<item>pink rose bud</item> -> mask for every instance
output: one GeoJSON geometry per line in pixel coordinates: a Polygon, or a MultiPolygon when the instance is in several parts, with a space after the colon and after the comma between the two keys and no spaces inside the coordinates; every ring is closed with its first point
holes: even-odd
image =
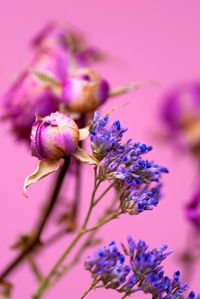
{"type": "Polygon", "coordinates": [[[197,187],[191,199],[185,207],[185,215],[188,221],[190,221],[199,231],[200,229],[200,181],[199,179],[197,186],[197,187]]]}
{"type": "Polygon", "coordinates": [[[69,109],[75,112],[80,113],[85,113],[94,111],[98,107],[106,101],[109,95],[109,86],[107,81],[101,78],[99,74],[94,71],[90,69],[80,69],[70,76],[64,85],[63,90],[63,100],[66,104],[69,109]]]}
{"type": "Polygon", "coordinates": [[[74,120],[67,116],[59,112],[55,112],[46,117],[42,118],[38,116],[32,128],[31,141],[32,155],[37,157],[39,160],[37,164],[36,170],[25,179],[24,186],[24,195],[26,195],[26,190],[30,185],[35,183],[50,174],[56,171],[60,166],[62,162],[62,158],[72,156],[77,159],[83,163],[91,165],[99,166],[99,161],[93,156],[89,154],[78,146],[78,142],[87,138],[89,134],[89,128],[87,127],[79,129],[74,120]]]}
{"type": "Polygon", "coordinates": [[[78,127],[74,121],[74,120],[67,116],[58,112],[52,113],[50,115],[43,118],[38,117],[33,126],[31,136],[31,142],[32,154],[37,157],[41,160],[57,160],[64,157],[74,153],[77,148],[79,140],[79,131],[78,127]]]}
{"type": "Polygon", "coordinates": [[[78,66],[87,66],[95,62],[104,60],[105,56],[103,53],[96,48],[87,45],[84,37],[81,33],[76,30],[68,28],[65,26],[57,22],[53,22],[46,25],[35,37],[32,41],[32,45],[37,51],[52,50],[61,51],[65,51],[67,56],[69,53],[69,49],[73,54],[76,62],[78,66]]]}
{"type": "Polygon", "coordinates": [[[69,70],[69,58],[67,54],[67,51],[62,48],[56,48],[52,49],[48,49],[38,52],[34,59],[32,64],[30,68],[33,71],[44,73],[53,79],[59,81],[57,82],[61,82],[65,81],[69,70]]]}
{"type": "Polygon", "coordinates": [[[25,71],[17,80],[11,87],[9,91],[5,94],[4,99],[4,118],[11,120],[12,130],[17,136],[20,139],[30,140],[30,136],[32,125],[35,120],[35,114],[37,113],[43,117],[49,114],[58,110],[60,101],[58,97],[46,86],[37,80],[32,74],[27,71],[25,71]]]}
{"type": "Polygon", "coordinates": [[[187,148],[191,150],[195,155],[199,156],[200,152],[200,82],[188,82],[180,85],[168,92],[165,97],[161,111],[161,116],[164,123],[166,127],[166,131],[168,134],[168,138],[172,140],[178,147],[183,148],[187,148]]]}

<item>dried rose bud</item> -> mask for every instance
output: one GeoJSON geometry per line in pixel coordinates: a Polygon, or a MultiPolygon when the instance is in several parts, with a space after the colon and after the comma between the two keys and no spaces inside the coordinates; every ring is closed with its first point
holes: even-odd
{"type": "Polygon", "coordinates": [[[178,86],[172,90],[165,96],[161,112],[161,116],[163,121],[166,126],[167,132],[170,139],[175,141],[178,146],[189,148],[194,154],[200,157],[200,82],[187,82],[189,83],[182,84],[178,86]]]}
{"type": "Polygon", "coordinates": [[[57,81],[62,82],[67,79],[66,78],[69,70],[69,59],[67,53],[67,51],[62,48],[57,47],[59,48],[49,49],[48,49],[38,52],[34,59],[32,64],[30,67],[31,70],[34,71],[47,74],[49,76],[53,78],[51,79],[59,80],[57,81]]]}
{"type": "Polygon", "coordinates": [[[55,50],[63,50],[68,54],[70,48],[70,52],[74,55],[77,65],[82,66],[87,66],[95,62],[104,60],[105,56],[102,52],[97,49],[93,47],[88,46],[83,35],[79,32],[73,29],[68,28],[60,23],[56,22],[51,22],[44,27],[35,37],[32,41],[32,47],[38,51],[55,50]]]}
{"type": "Polygon", "coordinates": [[[79,69],[69,77],[64,85],[62,93],[63,95],[62,97],[67,106],[71,111],[79,113],[85,113],[93,111],[102,104],[106,101],[109,95],[109,86],[107,81],[101,78],[99,74],[94,71],[90,69],[79,69]]]}
{"type": "Polygon", "coordinates": [[[185,214],[188,221],[192,224],[199,230],[200,230],[200,181],[199,179],[197,186],[197,187],[194,194],[191,199],[185,207],[185,214]]]}
{"type": "Polygon", "coordinates": [[[38,113],[41,117],[48,115],[49,113],[57,111],[59,106],[60,101],[58,97],[52,92],[52,88],[48,87],[43,84],[29,72],[25,71],[18,79],[4,96],[4,118],[11,120],[12,130],[16,135],[20,139],[24,139],[28,141],[30,140],[30,136],[32,125],[35,120],[35,114],[38,113]]]}
{"type": "Polygon", "coordinates": [[[33,126],[31,136],[31,141],[32,155],[37,157],[39,160],[36,171],[27,177],[24,183],[24,193],[26,196],[26,188],[31,184],[35,183],[44,177],[57,170],[60,166],[62,158],[70,156],[74,157],[83,163],[87,164],[96,165],[100,165],[96,158],[90,155],[78,146],[79,141],[83,140],[87,138],[89,134],[89,129],[88,127],[80,129],[78,127],[74,120],[67,116],[59,112],[55,112],[46,117],[42,118],[38,116],[33,126]]]}
{"type": "Polygon", "coordinates": [[[49,115],[44,118],[38,118],[34,124],[32,128],[31,138],[31,142],[32,154],[37,157],[41,160],[47,160],[45,159],[56,160],[68,156],[73,153],[76,149],[78,145],[79,139],[79,130],[77,125],[74,120],[67,116],[58,112],[49,115]]]}

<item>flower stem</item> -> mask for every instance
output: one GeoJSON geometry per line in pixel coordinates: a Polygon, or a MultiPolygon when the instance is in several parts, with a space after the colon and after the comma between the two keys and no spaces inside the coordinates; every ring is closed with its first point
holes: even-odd
{"type": "MultiPolygon", "coordinates": [[[[82,171],[82,164],[81,162],[77,160],[76,163],[76,175],[75,179],[76,179],[75,183],[74,198],[72,208],[71,215],[72,227],[73,225],[76,229],[77,222],[77,218],[79,210],[82,185],[81,177],[82,171]]],[[[84,128],[86,125],[86,118],[84,114],[82,114],[80,118],[79,125],[80,128],[84,128]]],[[[79,145],[82,148],[84,148],[84,142],[80,140],[79,145]]]]}
{"type": "Polygon", "coordinates": [[[106,193],[107,195],[107,193],[114,185],[114,183],[113,183],[111,184],[110,184],[98,198],[94,201],[93,206],[97,205],[99,201],[103,198],[106,193]]]}
{"type": "MultiPolygon", "coordinates": [[[[73,258],[70,263],[69,263],[61,268],[63,269],[58,273],[57,273],[54,281],[52,282],[51,283],[51,287],[65,274],[74,266],[79,262],[82,255],[84,251],[88,248],[91,243],[92,245],[92,241],[94,241],[94,237],[98,230],[101,226],[99,225],[96,225],[96,229],[89,232],[87,237],[84,241],[80,248],[79,248],[77,253],[73,258]]],[[[98,224],[102,223],[106,216],[107,218],[112,212],[112,210],[117,202],[116,198],[114,198],[114,199],[111,203],[111,205],[107,208],[105,210],[103,214],[98,221],[98,224]]],[[[85,231],[88,232],[88,230],[85,231]]]]}
{"type": "Polygon", "coordinates": [[[50,271],[44,280],[42,281],[40,286],[32,298],[37,299],[41,298],[41,297],[47,288],[48,289],[50,286],[50,281],[53,276],[57,273],[57,271],[62,263],[81,238],[86,232],[86,227],[88,223],[93,207],[94,200],[96,193],[97,190],[101,182],[99,181],[97,181],[97,169],[95,166],[94,172],[95,170],[94,187],[90,201],[90,205],[84,221],[79,231],[68,247],[50,271]]]}
{"type": "Polygon", "coordinates": [[[112,220],[115,219],[123,213],[120,211],[116,211],[115,213],[108,218],[99,222],[100,223],[96,223],[98,224],[88,229],[86,229],[86,232],[90,232],[94,231],[102,226],[106,224],[112,220]]]}
{"type": "Polygon", "coordinates": [[[13,270],[17,268],[17,267],[27,256],[30,253],[39,245],[40,245],[40,239],[43,232],[49,219],[51,214],[54,209],[57,202],[59,193],[61,189],[64,179],[65,176],[68,170],[70,162],[70,158],[66,157],[68,158],[65,158],[64,163],[59,173],[52,193],[49,199],[48,204],[43,215],[42,216],[36,229],[36,232],[32,240],[28,246],[4,269],[0,275],[0,281],[3,281],[13,270]]]}
{"type": "Polygon", "coordinates": [[[88,295],[91,290],[93,290],[98,283],[98,280],[94,280],[93,282],[84,293],[81,297],[81,299],[83,299],[88,295]]]}
{"type": "Polygon", "coordinates": [[[43,277],[41,272],[38,266],[34,260],[34,258],[30,255],[28,255],[27,259],[31,268],[32,271],[35,277],[38,282],[42,282],[41,281],[43,277]]]}

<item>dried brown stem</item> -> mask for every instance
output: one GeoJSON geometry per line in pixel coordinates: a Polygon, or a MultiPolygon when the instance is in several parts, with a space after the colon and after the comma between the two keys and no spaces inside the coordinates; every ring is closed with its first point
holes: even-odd
{"type": "Polygon", "coordinates": [[[61,189],[64,179],[65,176],[69,167],[70,161],[70,157],[69,159],[68,157],[64,159],[64,163],[58,175],[53,191],[50,196],[47,206],[44,213],[41,218],[37,227],[35,231],[36,231],[34,236],[32,240],[28,246],[12,261],[8,264],[8,266],[4,269],[0,275],[0,281],[3,281],[9,274],[15,270],[20,263],[26,258],[29,253],[32,253],[41,242],[40,241],[41,236],[52,213],[54,209],[57,202],[59,193],[61,189]]]}

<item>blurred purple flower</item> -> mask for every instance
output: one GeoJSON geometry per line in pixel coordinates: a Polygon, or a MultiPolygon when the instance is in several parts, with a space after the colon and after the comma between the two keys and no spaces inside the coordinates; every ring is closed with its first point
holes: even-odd
{"type": "Polygon", "coordinates": [[[199,231],[200,227],[200,180],[199,180],[196,191],[195,192],[190,202],[186,205],[185,210],[186,217],[199,231]]]}
{"type": "Polygon", "coordinates": [[[168,138],[172,140],[179,146],[188,148],[195,152],[198,151],[199,153],[200,141],[200,82],[187,82],[189,83],[182,84],[176,87],[167,93],[163,100],[163,103],[161,111],[161,117],[166,127],[167,131],[168,138]]]}
{"type": "Polygon", "coordinates": [[[98,73],[90,69],[79,69],[67,79],[63,87],[62,96],[64,102],[66,103],[68,108],[73,111],[79,113],[85,113],[93,111],[102,104],[106,101],[109,95],[109,86],[108,82],[100,77],[98,73]]]}
{"type": "Polygon", "coordinates": [[[79,31],[72,29],[68,28],[60,23],[58,22],[52,22],[48,24],[36,35],[31,44],[34,49],[41,51],[49,49],[53,50],[62,50],[66,51],[67,55],[69,54],[69,48],[75,58],[76,63],[80,66],[87,66],[94,62],[99,61],[104,59],[104,55],[97,49],[93,47],[88,46],[84,37],[79,31]]]}
{"type": "Polygon", "coordinates": [[[4,113],[5,117],[10,119],[12,126],[12,130],[16,135],[20,139],[30,140],[31,127],[34,122],[35,118],[35,114],[38,113],[42,117],[48,115],[49,113],[57,111],[59,106],[59,100],[52,92],[49,88],[42,85],[37,80],[34,76],[27,71],[25,71],[17,80],[11,87],[9,91],[5,94],[4,99],[4,113]]]}
{"type": "MultiPolygon", "coordinates": [[[[77,61],[79,61],[81,65],[87,65],[87,62],[97,59],[98,53],[86,46],[84,38],[79,34],[69,30],[57,23],[51,23],[44,28],[32,41],[32,45],[35,52],[34,58],[28,69],[21,74],[4,96],[4,109],[5,107],[4,118],[10,119],[12,124],[12,129],[19,139],[29,140],[32,125],[34,121],[36,112],[42,117],[59,110],[61,92],[55,94],[51,86],[38,81],[32,73],[33,72],[44,74],[55,80],[62,85],[66,82],[71,62],[71,54],[73,54],[75,59],[77,54],[77,61]]],[[[99,86],[95,89],[98,99],[103,102],[105,97],[105,84],[101,82],[99,86]]]]}

